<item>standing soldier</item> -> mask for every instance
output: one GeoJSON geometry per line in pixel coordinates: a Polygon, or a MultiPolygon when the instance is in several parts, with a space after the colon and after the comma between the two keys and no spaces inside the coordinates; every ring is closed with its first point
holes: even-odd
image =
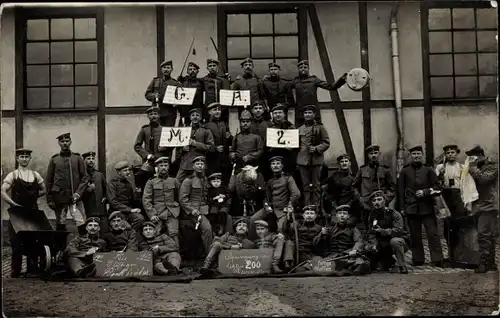
{"type": "MultiPolygon", "coordinates": [[[[219,94],[221,89],[228,90],[230,89],[230,81],[229,74],[219,74],[219,66],[220,62],[214,59],[207,59],[207,67],[208,73],[203,79],[204,84],[205,100],[205,106],[215,102],[220,102],[220,98],[219,94]]],[[[229,118],[229,112],[228,107],[223,107],[222,112],[221,118],[227,125],[229,118]]]]}
{"type": "Polygon", "coordinates": [[[205,125],[207,129],[209,129],[213,136],[215,149],[214,149],[206,155],[208,167],[208,175],[219,172],[222,173],[223,184],[227,185],[229,180],[229,176],[231,172],[229,158],[229,146],[232,141],[232,136],[226,123],[221,120],[221,105],[218,103],[212,103],[207,106],[209,114],[209,122],[205,125]]]}
{"type": "Polygon", "coordinates": [[[253,116],[251,128],[250,130],[251,132],[260,136],[263,142],[264,148],[264,152],[261,157],[259,161],[259,171],[264,175],[265,180],[269,180],[272,176],[272,172],[270,170],[268,162],[268,158],[265,145],[266,141],[267,129],[272,124],[264,117],[265,107],[263,103],[259,101],[253,103],[251,111],[253,116]]]}
{"type": "Polygon", "coordinates": [[[56,229],[66,231],[66,211],[69,209],[80,232],[84,234],[85,228],[85,215],[82,203],[77,211],[76,207],[69,208],[80,200],[82,195],[88,184],[88,177],[83,158],[77,153],[71,152],[70,147],[72,142],[70,133],[65,133],[57,137],[59,145],[61,149],[60,153],[53,155],[49,162],[46,181],[47,191],[47,202],[50,208],[54,210],[56,217],[56,229]]]}
{"type": "MultiPolygon", "coordinates": [[[[250,105],[257,101],[262,101],[264,96],[263,95],[262,81],[260,80],[254,72],[254,66],[252,58],[245,58],[240,64],[244,71],[243,74],[238,76],[235,81],[232,85],[232,90],[250,90],[250,105]]],[[[242,107],[239,111],[240,115],[243,109],[242,107]]],[[[268,111],[268,109],[265,110],[268,111]]]]}
{"type": "Polygon", "coordinates": [[[269,70],[269,75],[266,75],[263,80],[263,89],[264,99],[266,100],[268,107],[273,108],[276,104],[280,103],[285,105],[285,114],[290,107],[294,105],[293,93],[290,81],[283,79],[280,75],[281,66],[275,63],[268,63],[269,70]]]}
{"type": "MultiPolygon", "coordinates": [[[[44,181],[40,174],[36,171],[29,169],[28,166],[31,160],[31,155],[32,151],[28,149],[17,149],[15,153],[18,165],[17,169],[9,173],[3,181],[1,189],[1,193],[2,199],[12,207],[22,207],[27,211],[34,210],[38,210],[38,198],[46,193],[44,181]],[[11,195],[7,194],[10,189],[11,195]]],[[[11,267],[11,277],[16,278],[20,276],[22,264],[21,242],[10,221],[9,223],[8,230],[12,252],[11,267]]],[[[34,272],[34,265],[32,260],[28,258],[28,272],[34,272]]]]}
{"type": "Polygon", "coordinates": [[[191,162],[195,157],[201,156],[205,156],[209,151],[213,150],[214,144],[213,136],[209,129],[200,123],[202,111],[199,109],[192,109],[190,112],[191,125],[192,129],[190,139],[190,144],[183,147],[180,156],[180,166],[176,178],[181,185],[184,179],[193,173],[193,170],[191,162]]]}
{"type": "Polygon", "coordinates": [[[184,125],[190,125],[190,120],[189,111],[195,108],[203,109],[203,119],[207,118],[207,114],[203,104],[203,99],[204,83],[202,79],[197,78],[200,68],[197,64],[193,62],[189,62],[187,68],[187,76],[182,76],[182,74],[178,77],[178,81],[181,83],[182,87],[189,88],[196,88],[196,92],[191,106],[180,106],[179,112],[184,120],[184,125]]]}
{"type": "MultiPolygon", "coordinates": [[[[283,172],[284,172],[293,176],[296,169],[297,161],[297,154],[299,149],[289,148],[276,148],[268,147],[266,151],[269,157],[280,156],[284,158],[284,163],[283,172]]],[[[282,104],[278,104],[272,108],[272,114],[273,118],[270,123],[269,128],[282,129],[295,129],[295,126],[289,121],[285,119],[285,106],[282,104]]]]}
{"type": "MultiPolygon", "coordinates": [[[[307,105],[313,105],[318,106],[317,91],[318,88],[333,91],[338,89],[346,83],[347,73],[346,73],[339,79],[333,83],[329,83],[309,74],[309,63],[306,59],[297,63],[299,75],[291,81],[291,85],[292,89],[295,89],[296,95],[295,123],[297,126],[301,126],[304,120],[303,115],[303,107],[307,105]]],[[[318,110],[316,114],[317,121],[321,122],[321,114],[318,110]]]]}
{"type": "Polygon", "coordinates": [[[299,167],[304,193],[304,205],[311,205],[320,206],[321,192],[320,181],[321,175],[321,171],[324,161],[324,153],[330,146],[330,142],[327,130],[321,123],[316,123],[315,118],[316,106],[312,105],[304,106],[304,115],[305,123],[299,129],[299,134],[300,148],[297,158],[297,164],[299,167]]]}
{"type": "Polygon", "coordinates": [[[425,261],[424,249],[422,242],[422,223],[426,229],[432,264],[436,266],[443,267],[443,256],[441,242],[438,232],[437,222],[434,210],[434,201],[432,195],[432,190],[438,188],[438,180],[433,168],[422,164],[423,147],[419,145],[409,149],[413,163],[404,166],[399,176],[397,189],[399,202],[401,207],[401,214],[406,215],[408,221],[409,231],[411,236],[413,265],[418,266],[424,265],[425,261]]]}
{"type": "Polygon", "coordinates": [[[160,112],[160,125],[168,127],[174,127],[177,115],[177,111],[175,106],[170,104],[164,104],[163,101],[166,91],[167,86],[173,86],[180,87],[181,85],[178,81],[171,77],[171,73],[173,69],[173,65],[172,61],[165,61],[160,64],[162,75],[161,77],[154,77],[153,79],[146,89],[145,96],[147,100],[153,103],[153,105],[159,106],[160,112]]]}

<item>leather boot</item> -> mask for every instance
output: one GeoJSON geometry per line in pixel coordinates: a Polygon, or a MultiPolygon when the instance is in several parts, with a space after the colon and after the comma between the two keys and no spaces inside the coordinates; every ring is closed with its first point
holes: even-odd
{"type": "Polygon", "coordinates": [[[276,274],[280,274],[284,272],[279,268],[279,267],[277,263],[274,263],[272,266],[272,273],[276,274]]]}
{"type": "Polygon", "coordinates": [[[399,268],[399,272],[402,274],[408,274],[408,270],[406,266],[404,265],[405,266],[400,266],[399,268]]]}
{"type": "Polygon", "coordinates": [[[95,273],[96,267],[96,265],[92,263],[93,264],[88,265],[84,267],[78,271],[77,270],[76,276],[79,278],[84,278],[89,277],[87,276],[93,272],[95,273]]]}
{"type": "Polygon", "coordinates": [[[200,273],[204,275],[209,274],[213,271],[211,269],[213,262],[213,257],[210,252],[209,254],[206,258],[203,266],[200,270],[200,273]]]}
{"type": "Polygon", "coordinates": [[[159,275],[162,276],[164,276],[168,274],[169,272],[165,267],[162,262],[159,262],[154,265],[154,272],[159,275]]]}

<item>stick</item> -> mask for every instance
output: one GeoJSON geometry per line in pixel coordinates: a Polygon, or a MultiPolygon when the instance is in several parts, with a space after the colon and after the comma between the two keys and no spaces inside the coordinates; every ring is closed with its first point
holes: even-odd
{"type": "Polygon", "coordinates": [[[296,251],[296,256],[297,262],[299,259],[299,244],[298,233],[296,220],[295,215],[293,210],[289,212],[292,214],[292,220],[294,228],[296,251]]]}
{"type": "Polygon", "coordinates": [[[181,71],[180,75],[182,76],[184,70],[189,56],[195,40],[195,36],[193,36],[193,38],[187,54],[182,68],[181,71]]]}
{"type": "Polygon", "coordinates": [[[221,60],[221,56],[217,47],[212,37],[210,37],[212,43],[217,54],[218,58],[218,60],[219,60],[221,64],[220,63],[221,67],[221,71],[225,74],[226,73],[225,70],[224,65],[221,60]]]}

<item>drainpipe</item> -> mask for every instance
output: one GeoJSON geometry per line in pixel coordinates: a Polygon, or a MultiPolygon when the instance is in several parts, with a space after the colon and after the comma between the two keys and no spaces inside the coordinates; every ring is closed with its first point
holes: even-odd
{"type": "Polygon", "coordinates": [[[404,133],[403,120],[402,101],[399,60],[398,39],[398,33],[397,16],[399,5],[397,1],[391,9],[390,22],[390,28],[392,52],[393,83],[394,87],[395,108],[397,132],[397,149],[396,172],[396,177],[399,177],[399,174],[404,164],[404,133]]]}

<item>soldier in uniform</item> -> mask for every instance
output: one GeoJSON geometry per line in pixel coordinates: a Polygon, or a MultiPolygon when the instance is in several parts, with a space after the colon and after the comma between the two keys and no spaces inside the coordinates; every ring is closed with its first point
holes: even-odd
{"type": "MultiPolygon", "coordinates": [[[[298,63],[298,75],[291,82],[292,89],[295,89],[296,95],[295,123],[297,126],[301,126],[304,120],[303,115],[303,107],[307,105],[313,105],[318,106],[317,91],[318,88],[333,91],[338,89],[346,83],[347,73],[343,74],[338,80],[332,83],[329,83],[309,74],[309,63],[306,59],[298,63]]],[[[321,112],[316,112],[316,120],[321,123],[321,112]]]]}
{"type": "Polygon", "coordinates": [[[321,173],[324,161],[324,153],[330,146],[330,142],[327,130],[321,123],[316,123],[315,118],[316,106],[312,105],[304,106],[304,114],[305,124],[299,127],[299,136],[300,148],[297,158],[297,164],[299,167],[304,193],[304,205],[314,205],[319,206],[321,197],[321,184],[320,186],[321,173]]]}
{"type": "Polygon", "coordinates": [[[178,218],[180,214],[180,206],[177,200],[179,189],[179,185],[176,179],[168,176],[169,166],[169,157],[159,157],[155,163],[158,169],[157,175],[153,178],[147,181],[143,194],[142,201],[146,214],[151,221],[155,224],[157,233],[161,235],[166,227],[168,236],[172,238],[179,244],[178,233],[179,235],[179,225],[178,218]]]}
{"type": "Polygon", "coordinates": [[[369,163],[360,167],[356,175],[353,185],[360,192],[360,201],[363,211],[363,219],[365,227],[367,227],[367,217],[371,209],[369,197],[376,190],[382,190],[386,197],[386,203],[390,203],[395,197],[396,186],[392,177],[390,169],[388,166],[380,164],[379,160],[380,152],[380,147],[377,145],[368,146],[365,151],[368,155],[369,163]]]}
{"type": "MultiPolygon", "coordinates": [[[[250,90],[250,105],[257,101],[262,101],[264,96],[263,91],[262,82],[254,72],[254,66],[252,58],[245,58],[240,64],[243,70],[243,74],[238,76],[235,81],[232,85],[232,90],[250,90]]],[[[243,109],[244,108],[240,108],[239,111],[240,115],[243,109]]],[[[268,111],[268,109],[265,110],[268,111]]]]}
{"type": "MultiPolygon", "coordinates": [[[[215,102],[220,102],[219,94],[221,89],[228,90],[230,89],[230,79],[229,74],[219,74],[219,66],[220,62],[214,59],[207,59],[207,66],[208,74],[203,78],[205,97],[205,105],[211,104],[215,102]]],[[[222,110],[221,118],[227,125],[229,118],[229,111],[228,107],[223,107],[222,110]]]]}
{"type": "Polygon", "coordinates": [[[193,109],[190,111],[191,125],[192,128],[189,145],[183,147],[180,156],[180,166],[176,178],[180,184],[190,175],[193,173],[193,169],[192,162],[193,158],[200,156],[206,156],[207,153],[214,150],[214,139],[211,132],[205,125],[201,124],[201,117],[202,113],[200,109],[193,109]]]}
{"type": "Polygon", "coordinates": [[[424,265],[425,261],[424,249],[422,242],[422,223],[426,229],[432,264],[436,266],[443,267],[443,255],[440,237],[438,232],[437,221],[434,211],[434,201],[432,195],[432,190],[439,187],[437,176],[434,171],[433,167],[426,166],[422,163],[423,147],[418,145],[409,149],[412,160],[411,164],[405,165],[400,174],[397,185],[398,200],[403,215],[407,217],[410,235],[411,235],[411,246],[413,262],[414,267],[424,265]]]}
{"type": "Polygon", "coordinates": [[[222,173],[223,183],[227,185],[229,181],[231,170],[229,158],[229,149],[233,138],[229,130],[227,123],[221,120],[221,107],[219,103],[213,103],[207,106],[210,117],[209,122],[205,124],[206,128],[210,130],[213,136],[214,142],[214,149],[206,155],[208,166],[208,170],[207,175],[218,172],[222,173]]]}
{"type": "Polygon", "coordinates": [[[255,223],[256,229],[256,233],[258,238],[253,241],[257,249],[273,248],[272,267],[271,269],[274,274],[281,274],[282,272],[279,266],[283,257],[285,262],[293,261],[293,254],[291,255],[288,254],[284,255],[284,238],[283,234],[270,233],[269,226],[267,222],[263,220],[256,220],[255,223]]]}
{"type": "MultiPolygon", "coordinates": [[[[115,211],[110,214],[108,218],[109,222],[110,231],[103,235],[103,239],[106,243],[106,248],[105,248],[107,252],[114,252],[137,251],[138,249],[138,243],[137,238],[136,231],[131,228],[124,226],[124,222],[125,220],[123,214],[119,211],[115,211]]],[[[140,223],[138,228],[140,232],[140,223]]]]}
{"type": "Polygon", "coordinates": [[[141,210],[137,203],[137,194],[135,190],[136,189],[134,180],[131,176],[131,169],[127,161],[120,161],[115,166],[116,176],[109,181],[108,186],[108,200],[112,211],[120,211],[123,215],[119,217],[126,217],[129,224],[136,232],[140,232],[140,227],[145,217],[141,214],[141,210]]]}
{"type": "Polygon", "coordinates": [[[269,168],[268,160],[268,156],[265,145],[266,141],[267,129],[271,124],[264,116],[265,110],[265,105],[261,101],[257,101],[252,104],[251,112],[253,116],[252,122],[250,130],[252,133],[260,136],[263,142],[264,152],[261,156],[259,162],[259,169],[266,181],[272,177],[272,173],[269,168]]]}
{"type": "Polygon", "coordinates": [[[173,64],[171,60],[162,62],[160,66],[161,67],[162,77],[154,77],[150,84],[148,86],[146,90],[145,95],[146,99],[151,102],[155,105],[159,106],[160,112],[160,117],[159,119],[160,125],[168,127],[174,127],[177,114],[177,110],[175,106],[170,104],[164,104],[163,101],[166,92],[167,86],[173,86],[180,87],[181,85],[178,81],[171,77],[171,73],[173,69],[173,64]]]}
{"type": "Polygon", "coordinates": [[[196,92],[193,101],[192,105],[188,106],[178,106],[180,107],[179,111],[183,119],[186,126],[190,124],[191,120],[190,121],[189,111],[195,108],[198,108],[203,110],[202,118],[204,119],[208,118],[206,110],[203,106],[204,106],[203,99],[203,94],[205,86],[203,80],[197,77],[199,72],[200,67],[194,62],[189,62],[187,68],[187,76],[180,75],[177,80],[181,83],[182,87],[189,88],[196,88],[196,92]]]}
{"type": "Polygon", "coordinates": [[[56,217],[56,230],[66,230],[65,219],[66,221],[66,210],[69,209],[75,221],[79,231],[84,232],[85,222],[85,212],[80,200],[82,195],[88,184],[88,177],[83,158],[77,153],[70,151],[71,142],[72,144],[70,133],[65,133],[57,137],[61,149],[60,153],[53,155],[49,162],[46,181],[47,191],[47,202],[50,208],[54,210],[56,217]],[[78,209],[69,207],[78,202],[78,209]]]}
{"type": "Polygon", "coordinates": [[[285,113],[287,114],[288,108],[294,105],[294,101],[292,89],[290,81],[283,79],[280,75],[281,66],[276,63],[268,63],[269,71],[269,75],[270,76],[266,75],[263,80],[263,92],[264,98],[267,102],[267,104],[270,108],[274,107],[278,103],[285,105],[285,113]]]}

